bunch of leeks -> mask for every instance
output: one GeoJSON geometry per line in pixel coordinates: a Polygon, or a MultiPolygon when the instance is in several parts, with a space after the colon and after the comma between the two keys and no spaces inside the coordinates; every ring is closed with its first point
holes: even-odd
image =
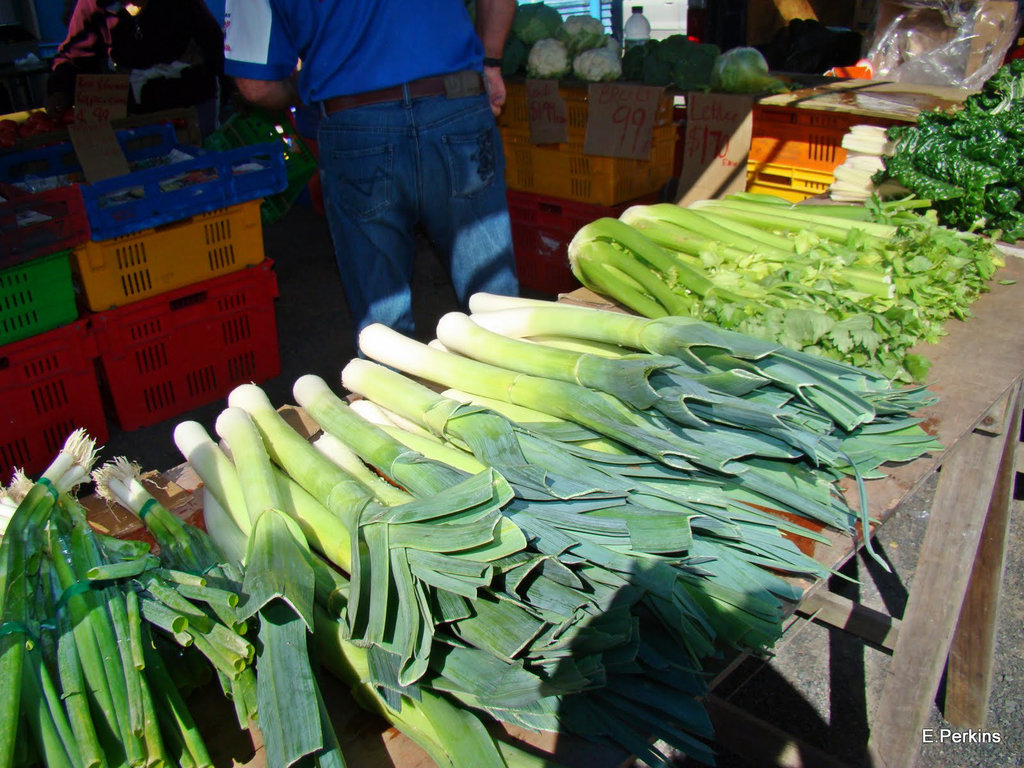
{"type": "MultiPolygon", "coordinates": [[[[547,688],[582,685],[581,674],[543,679],[509,656],[544,624],[524,612],[521,598],[512,591],[491,597],[476,594],[501,577],[522,582],[522,593],[544,592],[553,599],[547,615],[595,603],[594,595],[580,595],[555,603],[569,592],[552,566],[521,552],[524,541],[509,521],[493,516],[494,502],[504,503],[507,486],[493,472],[480,473],[450,490],[443,484],[453,476],[425,465],[410,470],[443,489],[422,503],[395,489],[377,494],[398,505],[388,508],[369,491],[379,483],[364,470],[355,477],[319,452],[280,418],[258,389],[248,384],[231,394],[231,405],[217,421],[231,458],[194,421],[180,424],[174,441],[205,482],[207,527],[245,563],[248,580],[261,544],[242,529],[250,526],[249,508],[241,489],[248,483],[277,483],[277,508],[295,522],[295,537],[305,536],[310,543],[316,582],[311,626],[317,651],[328,668],[351,686],[356,699],[381,714],[426,749],[439,766],[532,766],[553,764],[491,738],[478,718],[460,702],[470,699],[480,708],[513,713],[518,724],[533,728],[551,727],[555,721],[552,701],[543,703],[547,688]],[[295,472],[311,489],[307,492],[287,475],[252,457],[265,446],[282,466],[309,470],[295,472]],[[433,649],[429,669],[407,654],[420,651],[417,637],[426,634],[433,649]],[[257,413],[250,425],[260,424],[261,433],[224,424],[225,418],[242,420],[249,411],[257,413]],[[444,612],[441,619],[422,622],[422,609],[444,612]],[[337,528],[337,520],[353,524],[352,537],[337,528]],[[382,560],[373,553],[382,541],[386,549],[382,560]],[[337,568],[352,569],[352,583],[337,568]],[[548,591],[526,583],[549,582],[548,591]],[[337,533],[343,537],[345,546],[333,546],[337,533]],[[446,549],[458,553],[458,558],[445,558],[446,549]],[[447,631],[446,646],[435,636],[447,631]],[[315,496],[332,504],[330,512],[315,496]]],[[[593,630],[593,647],[610,641],[593,630]]],[[[375,449],[384,456],[387,441],[376,441],[375,449]]]]}

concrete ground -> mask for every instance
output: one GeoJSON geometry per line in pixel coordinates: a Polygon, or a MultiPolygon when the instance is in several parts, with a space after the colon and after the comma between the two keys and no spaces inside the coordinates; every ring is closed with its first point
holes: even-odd
{"type": "MultiPolygon", "coordinates": [[[[715,693],[760,718],[781,727],[849,765],[862,765],[872,712],[883,683],[890,656],[841,631],[802,620],[789,631],[769,664],[751,660],[741,665],[715,693]]],[[[316,372],[340,391],[339,370],[355,353],[354,340],[325,222],[308,207],[298,206],[281,221],[265,228],[266,255],[274,260],[281,293],[275,304],[281,359],[282,374],[262,385],[276,405],[294,402],[289,391],[297,376],[316,372]]],[[[999,622],[994,680],[986,729],[1000,734],[1001,743],[988,745],[941,743],[923,745],[919,765],[936,768],[1024,766],[1024,532],[1024,501],[1014,506],[999,622]]],[[[933,483],[907,502],[878,534],[879,548],[893,567],[890,575],[862,557],[850,562],[846,573],[860,581],[857,588],[837,579],[832,588],[873,607],[900,617],[913,583],[917,554],[928,520],[933,483]]],[[[170,436],[176,423],[193,418],[213,432],[213,422],[225,403],[219,401],[150,427],[125,433],[111,423],[111,434],[100,456],[105,459],[124,454],[148,469],[166,469],[182,462],[170,436]]],[[[417,267],[415,310],[425,339],[442,313],[457,308],[447,279],[427,252],[417,267]]],[[[768,754],[751,763],[723,751],[718,764],[726,768],[754,768],[773,764],[768,754]]],[[[951,727],[942,719],[941,698],[933,711],[929,728],[951,727]]],[[[678,765],[692,765],[682,758],[678,765]]]]}

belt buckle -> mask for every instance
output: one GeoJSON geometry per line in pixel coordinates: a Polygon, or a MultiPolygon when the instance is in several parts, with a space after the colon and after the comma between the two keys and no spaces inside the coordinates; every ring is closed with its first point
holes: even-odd
{"type": "Polygon", "coordinates": [[[447,75],[442,78],[446,98],[451,99],[477,95],[481,92],[480,83],[480,74],[471,70],[464,70],[447,75]]]}

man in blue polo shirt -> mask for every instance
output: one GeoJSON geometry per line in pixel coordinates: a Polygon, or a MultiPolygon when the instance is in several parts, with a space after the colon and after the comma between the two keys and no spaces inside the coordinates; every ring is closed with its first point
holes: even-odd
{"type": "Polygon", "coordinates": [[[503,148],[494,118],[504,102],[505,86],[500,73],[500,58],[516,7],[515,0],[477,0],[475,28],[462,0],[226,0],[225,68],[247,100],[268,108],[283,108],[300,102],[318,108],[322,117],[317,135],[327,217],[349,305],[357,330],[377,321],[409,335],[414,332],[410,293],[416,246],[415,226],[421,225],[447,267],[457,298],[464,305],[477,290],[515,296],[518,292],[507,207],[503,148]]]}

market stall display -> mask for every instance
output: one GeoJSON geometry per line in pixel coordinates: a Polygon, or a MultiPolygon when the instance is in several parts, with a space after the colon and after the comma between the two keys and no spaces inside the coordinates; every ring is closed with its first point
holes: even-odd
{"type": "MultiPolygon", "coordinates": [[[[506,57],[542,77],[572,75],[591,83],[547,82],[543,93],[562,102],[566,142],[536,142],[529,84],[512,82],[500,125],[509,160],[509,206],[522,285],[559,301],[476,295],[467,313],[445,314],[428,345],[374,324],[360,334],[358,358],[338,362],[339,380],[302,375],[290,390],[295,404],[273,402],[258,384],[280,372],[274,309],[278,286],[259,223],[277,221],[306,183],[309,158],[274,119],[241,120],[222,138],[254,162],[168,173],[155,147],[168,147],[168,131],[142,128],[127,146],[142,175],[99,192],[77,183],[88,242],[44,192],[18,190],[0,215],[18,214],[19,233],[0,233],[0,286],[39,283],[0,313],[0,393],[11,414],[0,428],[0,465],[25,466],[0,493],[0,667],[11,680],[0,695],[0,766],[161,762],[180,765],[359,765],[609,768],[638,760],[667,767],[680,754],[711,765],[730,727],[714,689],[743,657],[769,655],[796,611],[839,623],[856,607],[827,592],[828,578],[860,550],[887,568],[871,537],[906,496],[942,467],[917,577],[905,613],[882,639],[894,658],[865,750],[880,765],[912,765],[924,716],[946,670],[951,721],[973,728],[984,714],[1010,493],[1021,426],[1024,344],[1015,326],[1023,262],[984,233],[956,231],[921,197],[856,205],[792,204],[824,189],[843,156],[854,113],[756,104],[747,184],[781,196],[744,193],[682,206],[657,202],[681,140],[673,94],[658,87],[642,118],[653,123],[648,157],[587,152],[592,94],[614,82],[620,54],[597,20],[532,3],[520,8],[506,57]],[[124,456],[88,473],[104,435],[108,407],[124,430],[147,426],[224,398],[213,428],[184,420],[173,437],[185,463],[145,475],[124,456]],[[212,181],[229,197],[156,219],[135,203],[212,181]],[[275,187],[252,195],[247,182],[272,169],[275,187]],[[45,207],[53,222],[39,231],[22,224],[45,207]],[[225,758],[223,742],[241,735],[242,749],[225,758]],[[73,285],[80,301],[55,301],[73,285]]],[[[675,41],[631,48],[641,76],[686,75],[691,87],[727,57],[675,41]]],[[[35,186],[34,169],[67,168],[68,153],[47,147],[0,158],[0,177],[35,186]]],[[[910,136],[920,104],[871,128],[910,136]]],[[[972,202],[1015,200],[999,183],[998,194],[970,187],[972,202]]],[[[204,155],[198,148],[178,147],[187,163],[204,155]]]]}
{"type": "MultiPolygon", "coordinates": [[[[993,345],[1009,353],[1014,349],[1005,328],[998,320],[1000,313],[1013,304],[1015,293],[1014,286],[997,286],[979,301],[977,316],[957,325],[949,337],[933,349],[940,385],[936,390],[942,399],[921,412],[930,428],[937,430],[936,436],[947,446],[957,446],[968,438],[975,422],[989,405],[988,399],[1003,391],[1007,378],[1014,376],[1014,354],[1002,355],[982,366],[977,360],[985,358],[993,345]],[[970,381],[957,384],[948,375],[949,371],[966,364],[973,373],[970,381]],[[984,344],[973,342],[971,327],[981,334],[984,344]]],[[[868,480],[868,498],[874,516],[883,519],[897,501],[940,463],[947,464],[951,473],[958,464],[947,452],[935,452],[902,466],[885,466],[886,479],[868,480]]],[[[814,541],[812,548],[816,561],[832,567],[858,548],[857,536],[832,532],[828,535],[829,543],[814,541]]],[[[202,496],[194,479],[189,479],[190,466],[184,466],[169,475],[187,487],[197,489],[195,496],[202,496]]],[[[402,755],[410,759],[414,753],[395,744],[396,765],[412,765],[402,755]]],[[[398,398],[401,390],[389,386],[379,390],[382,397],[398,398]]],[[[809,582],[797,579],[809,596],[821,582],[813,579],[809,582]]],[[[446,429],[447,434],[469,436],[460,430],[455,432],[457,421],[451,421],[446,429]]],[[[354,363],[346,378],[354,385],[358,380],[353,372],[364,363],[354,363]]],[[[1014,263],[1006,274],[1010,277],[1019,275],[1020,267],[1014,263]]],[[[596,301],[598,297],[581,295],[575,301],[596,301]]],[[[943,602],[957,599],[943,592],[943,602]]],[[[977,500],[984,498],[984,481],[977,500]]],[[[957,508],[957,517],[963,514],[963,506],[957,508]]],[[[319,407],[308,401],[314,411],[319,407]]],[[[473,419],[471,410],[465,416],[473,419]]],[[[193,499],[188,507],[195,509],[193,499]]]]}

